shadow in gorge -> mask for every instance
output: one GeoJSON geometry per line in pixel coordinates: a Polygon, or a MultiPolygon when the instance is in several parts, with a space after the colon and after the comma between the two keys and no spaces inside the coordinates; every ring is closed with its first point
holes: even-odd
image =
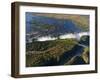
{"type": "MultiPolygon", "coordinates": [[[[80,46],[78,44],[74,46],[70,51],[66,52],[61,56],[60,57],[60,58],[59,62],[56,62],[60,65],[63,65],[69,61],[69,59],[70,61],[72,57],[76,56],[72,64],[72,65],[81,64],[85,64],[85,62],[80,56],[83,52],[84,51],[84,47],[80,46]]],[[[89,46],[89,36],[83,36],[79,42],[79,44],[86,45],[84,46],[89,46]]]]}
{"type": "MultiPolygon", "coordinates": [[[[82,46],[75,45],[70,51],[64,53],[60,58],[59,63],[58,61],[59,65],[63,65],[69,61],[72,57],[76,56],[80,56],[82,53],[84,49],[82,46]]],[[[81,63],[80,61],[79,63],[81,63]]]]}
{"type": "MultiPolygon", "coordinates": [[[[64,54],[60,56],[58,61],[57,58],[55,59],[52,58],[52,59],[45,61],[46,60],[41,61],[44,63],[39,66],[50,66],[63,65],[69,61],[69,59],[70,61],[72,57],[76,56],[80,56],[82,54],[84,47],[76,45],[69,51],[64,53],[62,53],[64,54]]],[[[76,59],[73,64],[73,65],[80,64],[85,64],[85,63],[80,57],[76,57],[76,59]]],[[[70,63],[70,65],[71,65],[71,64],[70,63]]]]}

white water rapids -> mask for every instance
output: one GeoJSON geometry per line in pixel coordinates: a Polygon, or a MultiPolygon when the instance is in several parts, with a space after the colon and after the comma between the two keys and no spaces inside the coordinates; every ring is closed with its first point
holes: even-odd
{"type": "MultiPolygon", "coordinates": [[[[81,37],[87,35],[89,35],[89,32],[81,32],[79,33],[73,33],[75,34],[71,33],[62,35],[59,36],[59,39],[64,39],[77,38],[75,39],[80,40],[81,37]]],[[[45,36],[37,38],[37,41],[43,41],[56,40],[57,38],[58,37],[45,36]]]]}

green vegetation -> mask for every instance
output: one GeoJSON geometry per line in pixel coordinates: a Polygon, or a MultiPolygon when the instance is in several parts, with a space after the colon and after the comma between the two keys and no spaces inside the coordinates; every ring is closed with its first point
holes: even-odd
{"type": "MultiPolygon", "coordinates": [[[[78,27],[85,31],[89,31],[89,26],[86,25],[81,23],[82,22],[74,22],[78,27]]],[[[84,22],[83,21],[83,23],[84,23],[84,22]]]]}
{"type": "Polygon", "coordinates": [[[26,51],[43,51],[56,46],[61,46],[66,48],[67,46],[67,49],[71,49],[70,48],[74,43],[75,45],[77,41],[74,39],[56,39],[58,40],[48,41],[42,41],[44,42],[38,41],[34,41],[31,43],[27,43],[26,46],[27,44],[26,49],[26,51]],[[67,45],[66,46],[66,44],[67,44],[67,45]]]}
{"type": "Polygon", "coordinates": [[[54,29],[56,27],[54,25],[46,24],[41,23],[37,21],[33,20],[32,23],[32,25],[34,25],[39,28],[45,30],[43,29],[47,30],[54,29]]]}
{"type": "Polygon", "coordinates": [[[51,18],[62,19],[68,20],[68,19],[73,21],[76,25],[86,31],[90,30],[89,29],[89,15],[77,15],[71,14],[73,15],[69,14],[71,15],[67,14],[50,14],[52,13],[48,14],[50,13],[44,13],[46,14],[42,13],[44,14],[38,13],[34,15],[40,16],[43,16],[51,18]]]}
{"type": "Polygon", "coordinates": [[[57,39],[59,40],[49,41],[41,42],[35,41],[31,43],[28,43],[26,47],[26,65],[27,67],[31,66],[29,67],[35,66],[39,66],[44,65],[44,64],[49,62],[53,60],[56,61],[58,61],[60,56],[64,54],[64,52],[66,52],[72,49],[77,43],[78,42],[74,39],[61,39],[63,40],[57,39]]]}
{"type": "Polygon", "coordinates": [[[88,62],[89,64],[89,48],[87,47],[83,49],[85,50],[84,51],[81,56],[87,64],[88,62]]]}

